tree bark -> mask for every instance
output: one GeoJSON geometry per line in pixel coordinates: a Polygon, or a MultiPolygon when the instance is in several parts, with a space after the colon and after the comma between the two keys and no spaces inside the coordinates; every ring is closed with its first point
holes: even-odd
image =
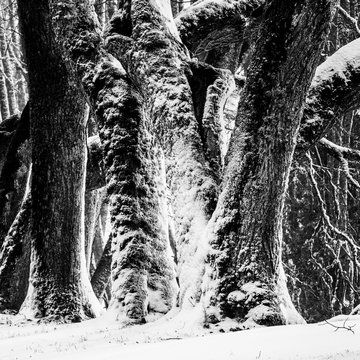
{"type": "Polygon", "coordinates": [[[171,194],[171,203],[174,213],[178,253],[178,273],[180,285],[180,305],[191,306],[187,299],[191,297],[198,300],[200,296],[200,285],[202,274],[201,264],[206,244],[204,237],[204,229],[215,206],[217,195],[217,185],[216,176],[204,152],[206,144],[202,142],[199,126],[202,120],[195,117],[191,88],[188,79],[192,74],[188,64],[189,58],[186,48],[182,45],[173,20],[169,16],[170,4],[166,1],[162,3],[151,3],[141,0],[131,2],[131,38],[126,37],[122,26],[110,29],[107,44],[109,51],[121,60],[133,81],[140,89],[149,122],[147,125],[151,131],[155,133],[164,151],[166,162],[166,174],[171,194]]]}
{"type": "Polygon", "coordinates": [[[176,18],[176,25],[179,31],[179,34],[183,42],[192,53],[197,56],[216,48],[223,47],[242,41],[243,34],[249,20],[259,12],[264,2],[263,0],[250,0],[246,1],[230,0],[219,1],[207,0],[208,1],[197,2],[193,5],[183,10],[176,18]]]}
{"type": "Polygon", "coordinates": [[[26,55],[29,72],[30,106],[32,149],[32,168],[31,191],[32,205],[31,262],[29,290],[21,311],[30,317],[47,318],[51,320],[77,321],[100,314],[100,306],[92,290],[86,272],[84,250],[84,208],[86,143],[85,118],[86,110],[84,98],[72,74],[64,61],[62,53],[55,40],[55,35],[51,24],[50,11],[47,0],[38,0],[31,3],[23,0],[19,0],[19,13],[25,40],[26,55]]]}
{"type": "Polygon", "coordinates": [[[259,22],[258,37],[250,62],[245,87],[242,91],[235,130],[232,135],[221,195],[210,227],[213,250],[210,255],[209,280],[204,287],[204,299],[208,322],[218,322],[223,315],[250,324],[274,325],[301,321],[291,302],[287,289],[281,259],[283,209],[290,168],[306,94],[324,42],[327,25],[331,19],[333,4],[326,1],[313,2],[307,1],[303,4],[297,1],[272,1],[266,8],[259,22]]]}
{"type": "MultiPolygon", "coordinates": [[[[102,49],[97,27],[92,20],[91,10],[85,1],[68,2],[72,12],[70,17],[61,17],[57,24],[57,34],[74,66],[86,92],[89,96],[96,113],[99,125],[99,134],[104,150],[104,165],[106,170],[112,227],[113,254],[112,277],[112,290],[113,294],[111,308],[117,312],[118,319],[126,322],[143,322],[146,318],[149,309],[156,314],[167,312],[171,307],[174,294],[174,278],[170,258],[167,253],[168,241],[161,219],[160,202],[161,196],[156,189],[155,180],[158,175],[157,164],[154,162],[152,144],[143,123],[143,110],[139,102],[139,96],[118,62],[102,49]]],[[[54,14],[61,14],[62,9],[56,2],[52,3],[54,14]]]]}
{"type": "Polygon", "coordinates": [[[0,253],[0,311],[8,310],[12,310],[17,312],[20,308],[27,294],[30,263],[31,223],[31,199],[29,185],[31,179],[28,179],[27,189],[20,209],[2,245],[0,253]]]}
{"type": "Polygon", "coordinates": [[[10,227],[14,220],[19,209],[24,195],[27,175],[31,160],[29,155],[30,151],[30,145],[28,141],[29,135],[29,107],[26,106],[21,115],[20,120],[17,115],[5,120],[2,124],[9,135],[2,134],[9,138],[9,144],[4,150],[1,161],[0,182],[0,216],[2,220],[0,227],[0,245],[1,245],[10,227]],[[11,130],[11,136],[7,130],[11,130]]]}
{"type": "Polygon", "coordinates": [[[359,64],[360,52],[360,40],[356,39],[338,50],[331,56],[326,59],[322,64],[318,66],[310,87],[306,102],[306,105],[300,131],[300,136],[297,147],[299,151],[303,151],[320,139],[333,124],[337,117],[349,111],[358,107],[360,103],[360,68],[359,64]]]}

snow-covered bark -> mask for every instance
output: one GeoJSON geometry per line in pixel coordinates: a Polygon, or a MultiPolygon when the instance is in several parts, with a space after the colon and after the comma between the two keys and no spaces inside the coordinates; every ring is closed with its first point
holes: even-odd
{"type": "Polygon", "coordinates": [[[223,47],[232,43],[241,41],[244,30],[248,24],[249,18],[253,16],[255,10],[257,10],[265,2],[262,0],[223,0],[219,1],[213,0],[206,0],[204,1],[199,1],[185,9],[176,17],[176,23],[181,39],[190,51],[197,55],[218,47],[223,47]]]}
{"type": "Polygon", "coordinates": [[[154,145],[144,126],[143,108],[139,101],[139,97],[120,64],[101,47],[101,39],[88,4],[83,1],[66,1],[66,8],[56,2],[52,2],[52,7],[57,26],[57,34],[78,76],[82,81],[83,88],[89,97],[96,114],[99,125],[99,134],[104,150],[104,164],[108,186],[109,202],[112,227],[111,233],[113,253],[112,278],[112,299],[111,308],[116,310],[119,318],[125,322],[141,322],[145,320],[148,310],[158,314],[167,312],[171,307],[174,294],[174,276],[169,255],[166,250],[168,246],[167,231],[161,222],[160,201],[161,195],[158,191],[155,182],[158,175],[158,167],[154,161],[154,145]]]}
{"type": "Polygon", "coordinates": [[[204,301],[209,322],[219,321],[224,315],[242,322],[270,325],[301,321],[291,302],[287,289],[281,260],[283,211],[289,173],[307,90],[319,57],[334,4],[327,1],[307,1],[303,4],[298,1],[273,1],[267,6],[263,16],[259,20],[258,36],[248,68],[246,83],[241,95],[235,129],[231,139],[222,192],[210,227],[213,250],[210,255],[209,279],[204,287],[204,301]]]}
{"type": "Polygon", "coordinates": [[[28,285],[30,262],[31,224],[31,207],[30,184],[30,170],[23,201],[20,209],[2,245],[0,252],[0,311],[9,310],[18,311],[20,308],[26,296],[28,285]]]}
{"type": "Polygon", "coordinates": [[[326,131],[331,127],[338,116],[350,110],[358,107],[360,103],[360,39],[357,39],[342,47],[320,65],[317,68],[307,97],[305,110],[300,131],[299,148],[306,148],[321,138],[326,131]]]}
{"type": "Polygon", "coordinates": [[[206,158],[199,127],[199,121],[195,116],[191,88],[187,77],[192,75],[188,63],[189,59],[185,47],[181,44],[169,19],[162,6],[141,0],[131,2],[131,38],[115,33],[124,27],[117,26],[109,30],[108,49],[122,61],[132,80],[140,89],[148,119],[146,126],[155,133],[164,151],[166,163],[166,174],[171,196],[171,202],[174,215],[177,242],[179,251],[178,256],[178,271],[180,286],[180,304],[192,306],[188,298],[198,299],[202,272],[201,263],[205,244],[204,230],[215,205],[217,193],[215,176],[206,158]]]}
{"type": "Polygon", "coordinates": [[[160,202],[161,196],[156,180],[159,176],[154,151],[155,144],[144,128],[141,106],[135,91],[131,89],[126,81],[126,76],[122,73],[123,79],[119,87],[113,88],[113,73],[103,73],[95,81],[95,86],[99,85],[99,91],[96,112],[98,118],[106,120],[100,127],[100,135],[103,139],[105,156],[105,167],[107,171],[111,219],[113,224],[111,236],[113,253],[112,258],[112,297],[110,308],[116,310],[119,320],[126,322],[145,322],[148,312],[159,313],[165,313],[170,310],[174,296],[174,275],[166,249],[168,245],[167,236],[167,228],[161,220],[160,202]],[[117,120],[116,126],[112,126],[115,116],[117,120]],[[111,109],[111,113],[106,112],[107,108],[111,109]],[[115,89],[117,97],[113,97],[115,89]]]}

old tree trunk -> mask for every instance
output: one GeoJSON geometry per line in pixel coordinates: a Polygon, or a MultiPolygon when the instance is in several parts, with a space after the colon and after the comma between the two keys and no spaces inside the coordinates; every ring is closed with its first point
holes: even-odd
{"type": "Polygon", "coordinates": [[[334,4],[327,1],[312,2],[290,1],[273,1],[268,5],[259,21],[257,38],[247,70],[246,83],[241,95],[235,126],[230,145],[221,194],[213,219],[211,243],[213,250],[210,254],[209,282],[205,286],[206,302],[208,322],[218,322],[222,315],[256,324],[271,325],[301,321],[288,296],[281,258],[283,210],[289,174],[307,90],[309,86],[323,46],[334,4]]]}
{"type": "Polygon", "coordinates": [[[85,144],[85,120],[86,104],[72,73],[67,68],[55,39],[51,22],[49,5],[47,1],[40,0],[35,2],[19,1],[20,19],[22,23],[29,75],[30,103],[30,129],[32,144],[31,205],[31,264],[29,289],[22,311],[36,317],[65,318],[74,321],[99,314],[99,307],[85,272],[84,243],[84,201],[86,149],[85,144]]]}
{"type": "MultiPolygon", "coordinates": [[[[5,272],[17,268],[20,260],[10,258],[20,242],[18,228],[31,236],[31,261],[29,289],[21,311],[37,317],[64,318],[74,321],[99,314],[99,304],[91,288],[89,276],[97,297],[101,299],[108,288],[107,301],[116,318],[126,324],[143,322],[158,317],[174,308],[203,310],[205,324],[216,323],[227,317],[246,325],[274,325],[304,321],[291,304],[282,263],[282,221],[290,171],[299,132],[305,142],[321,136],[334,111],[321,112],[321,86],[309,88],[320,58],[335,7],[335,1],[290,0],[200,1],[184,10],[174,21],[169,0],[142,0],[122,1],[102,34],[91,1],[69,0],[57,1],[37,0],[30,5],[26,0],[18,0],[25,43],[29,76],[30,102],[31,174],[28,191],[17,217],[13,216],[1,251],[0,292],[2,308],[11,307],[14,301],[3,287],[11,282],[5,272]],[[104,194],[103,183],[99,174],[92,174],[103,168],[106,181],[106,201],[109,207],[110,236],[92,244],[101,214],[101,202],[88,206],[86,260],[84,241],[85,173],[91,190],[104,194]],[[86,170],[86,105],[96,121],[99,142],[91,140],[92,147],[99,147],[103,158],[86,170]],[[239,107],[234,105],[240,94],[239,107]],[[241,75],[235,72],[241,64],[241,75]]],[[[97,194],[88,194],[89,202],[97,194]]]]}

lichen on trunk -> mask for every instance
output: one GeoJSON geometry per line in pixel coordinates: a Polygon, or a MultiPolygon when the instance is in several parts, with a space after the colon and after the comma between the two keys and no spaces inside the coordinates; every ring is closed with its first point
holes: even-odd
{"type": "Polygon", "coordinates": [[[110,213],[112,224],[111,236],[112,240],[112,297],[109,310],[116,311],[118,319],[126,323],[143,322],[147,320],[150,311],[153,315],[164,314],[171,309],[175,295],[174,274],[167,251],[168,244],[167,228],[161,221],[160,200],[165,195],[160,193],[156,180],[160,176],[157,162],[156,146],[144,127],[143,110],[139,101],[139,96],[129,83],[125,74],[118,69],[118,75],[114,76],[114,70],[104,68],[99,72],[94,84],[98,90],[96,114],[100,120],[100,136],[103,140],[107,173],[110,213]],[[112,125],[116,118],[116,126],[112,125]]]}
{"type": "Polygon", "coordinates": [[[258,36],[248,68],[246,83],[241,95],[235,129],[232,135],[221,195],[209,229],[213,249],[209,256],[208,279],[204,286],[204,300],[208,322],[215,322],[226,316],[248,324],[275,325],[301,321],[291,302],[287,291],[281,259],[282,237],[282,218],[289,173],[306,94],[313,74],[312,70],[317,64],[327,28],[325,24],[330,21],[334,4],[323,0],[314,4],[310,0],[303,4],[297,1],[273,1],[266,8],[259,20],[258,36]],[[315,18],[313,28],[306,25],[315,18]]]}
{"type": "Polygon", "coordinates": [[[26,1],[19,1],[19,15],[23,30],[29,76],[30,110],[30,126],[32,142],[31,212],[31,263],[29,289],[21,310],[27,316],[55,320],[76,321],[100,314],[100,306],[92,290],[86,272],[84,250],[84,204],[86,157],[86,133],[85,129],[86,115],[85,101],[72,72],[65,62],[61,51],[56,41],[51,21],[48,1],[38,0],[30,4],[26,1]]]}

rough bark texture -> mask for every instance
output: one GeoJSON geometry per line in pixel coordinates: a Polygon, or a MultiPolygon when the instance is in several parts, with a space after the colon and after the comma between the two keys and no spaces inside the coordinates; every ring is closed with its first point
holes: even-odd
{"type": "Polygon", "coordinates": [[[1,144],[0,177],[0,216],[2,220],[0,224],[0,245],[1,245],[20,207],[24,194],[28,170],[31,161],[29,153],[31,152],[30,145],[28,141],[29,135],[29,108],[27,105],[22,113],[20,119],[16,115],[4,121],[0,126],[1,135],[4,139],[1,144]],[[9,146],[4,146],[7,141],[9,146]]]}
{"type": "Polygon", "coordinates": [[[30,263],[31,223],[31,199],[29,189],[28,189],[20,209],[7,235],[1,248],[0,255],[0,311],[9,310],[18,311],[20,308],[27,294],[30,263]]]}
{"type": "Polygon", "coordinates": [[[84,208],[86,145],[85,117],[86,109],[83,95],[63,59],[61,51],[55,41],[55,36],[51,23],[48,2],[44,0],[33,1],[30,5],[27,1],[19,0],[19,13],[24,35],[29,75],[32,152],[32,168],[31,191],[32,205],[31,259],[30,282],[27,297],[22,307],[22,311],[32,317],[77,321],[81,319],[94,316],[99,313],[100,308],[85,272],[84,241],[84,208]]]}
{"type": "Polygon", "coordinates": [[[171,202],[175,219],[176,236],[178,245],[178,272],[181,291],[179,303],[192,306],[187,300],[190,296],[198,299],[202,272],[201,260],[205,244],[204,229],[215,206],[217,191],[216,179],[204,153],[204,144],[201,138],[199,124],[194,114],[191,89],[187,76],[191,76],[191,70],[189,69],[187,51],[180,42],[174,23],[159,11],[160,7],[154,3],[141,0],[131,2],[131,15],[132,25],[131,40],[120,34],[108,38],[108,48],[115,55],[120,58],[134,83],[140,88],[149,121],[148,127],[156,136],[164,150],[166,162],[166,174],[171,194],[171,202]],[[129,50],[125,53],[124,44],[129,50]]]}
{"type": "Polygon", "coordinates": [[[105,167],[109,170],[107,174],[109,183],[108,187],[110,196],[110,214],[113,225],[111,234],[113,251],[112,272],[112,294],[111,309],[117,309],[119,319],[126,321],[144,322],[149,310],[155,313],[165,313],[170,310],[174,296],[173,281],[174,276],[166,255],[167,239],[166,229],[160,221],[161,215],[159,205],[161,194],[158,193],[156,180],[159,176],[151,144],[148,135],[143,127],[140,104],[125,82],[116,90],[123,92],[116,104],[119,113],[114,112],[115,104],[111,102],[111,91],[106,86],[112,87],[112,76],[104,78],[100,76],[96,83],[101,82],[98,100],[97,117],[107,120],[100,129],[100,133],[103,137],[105,154],[105,167]],[[104,114],[102,104],[112,107],[111,118],[104,114]],[[111,123],[116,115],[117,121],[117,126],[112,128],[111,123]]]}
{"type": "Polygon", "coordinates": [[[222,48],[233,43],[241,42],[244,30],[247,25],[248,19],[256,15],[255,10],[259,10],[264,1],[260,0],[241,1],[237,0],[227,0],[219,1],[208,0],[195,3],[193,6],[184,9],[176,18],[176,23],[180,37],[189,50],[197,56],[202,53],[207,52],[218,47],[222,48]]]}
{"type": "Polygon", "coordinates": [[[210,264],[216,269],[210,268],[210,281],[204,287],[208,322],[216,322],[224,315],[242,322],[272,325],[301,320],[292,305],[287,290],[281,260],[282,228],[283,209],[289,173],[307,89],[313,75],[313,69],[317,64],[327,25],[331,18],[331,3],[327,1],[307,1],[303,4],[298,1],[272,1],[266,8],[259,20],[258,38],[249,64],[246,84],[241,96],[235,130],[231,140],[222,193],[213,218],[213,251],[210,256],[210,264]]]}
{"type": "MultiPolygon", "coordinates": [[[[99,123],[100,137],[104,147],[104,163],[108,185],[112,226],[113,256],[113,289],[112,308],[117,310],[120,319],[126,322],[143,322],[149,309],[156,313],[165,313],[170,309],[173,295],[173,276],[170,260],[165,250],[168,246],[166,234],[159,218],[159,196],[154,183],[157,170],[152,161],[152,149],[144,128],[141,108],[137,95],[119,63],[102,49],[100,39],[88,5],[82,1],[67,2],[71,14],[58,23],[57,33],[76,69],[84,88],[92,103],[99,123]]],[[[61,14],[63,10],[55,1],[53,7],[54,14],[61,14]]]]}

